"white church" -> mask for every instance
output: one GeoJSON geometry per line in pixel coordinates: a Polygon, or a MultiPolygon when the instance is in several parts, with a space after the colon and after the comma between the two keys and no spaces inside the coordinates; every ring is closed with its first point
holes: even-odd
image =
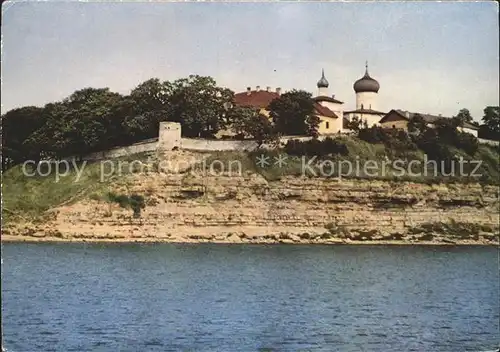
{"type": "MultiPolygon", "coordinates": [[[[378,92],[380,88],[378,81],[371,77],[368,72],[368,64],[367,62],[364,76],[357,80],[353,86],[356,96],[356,105],[354,110],[344,111],[337,110],[338,113],[343,119],[350,120],[355,117],[366,122],[369,127],[376,125],[379,125],[380,120],[386,113],[378,110],[378,92]]],[[[324,102],[328,96],[335,100],[335,95],[330,95],[328,88],[329,84],[323,71],[320,79],[317,83],[318,93],[314,100],[323,105],[323,100],[324,102]]],[[[325,131],[325,129],[320,127],[320,132],[336,133],[344,131],[342,126],[333,131],[325,131]]],[[[341,104],[343,102],[336,101],[341,104]]]]}
{"type": "MultiPolygon", "coordinates": [[[[317,95],[313,98],[314,102],[314,113],[319,117],[320,121],[318,128],[319,134],[324,135],[342,133],[345,129],[346,119],[349,120],[355,116],[367,122],[368,126],[377,125],[385,113],[377,110],[377,97],[380,86],[379,83],[368,74],[368,68],[366,64],[366,70],[365,75],[354,83],[354,89],[356,93],[356,110],[344,111],[343,102],[337,99],[334,95],[329,93],[329,83],[326,78],[323,70],[321,78],[317,83],[318,91],[317,95]]],[[[268,106],[272,100],[279,97],[281,93],[281,88],[276,88],[276,91],[271,91],[271,87],[262,90],[258,85],[253,91],[249,86],[246,91],[235,94],[234,104],[259,109],[262,114],[269,116],[268,106]]]]}
{"type": "MultiPolygon", "coordinates": [[[[368,68],[368,63],[366,63],[364,76],[354,82],[353,87],[356,97],[355,110],[344,110],[342,101],[338,100],[335,95],[330,93],[329,84],[323,69],[321,79],[317,83],[317,94],[314,98],[314,112],[320,119],[318,130],[319,135],[328,135],[349,132],[346,126],[347,122],[355,118],[365,122],[368,127],[379,126],[386,128],[396,128],[408,131],[408,123],[414,116],[418,115],[422,117],[429,127],[433,127],[436,121],[444,116],[411,112],[395,109],[385,112],[378,110],[378,93],[380,89],[380,83],[369,75],[368,68]]],[[[258,108],[262,114],[269,116],[268,106],[272,100],[278,98],[281,94],[281,88],[277,88],[273,92],[269,86],[265,90],[257,86],[254,91],[248,86],[246,91],[235,94],[234,101],[236,105],[258,108]]],[[[477,137],[478,127],[466,122],[461,129],[465,132],[470,133],[477,137]]]]}

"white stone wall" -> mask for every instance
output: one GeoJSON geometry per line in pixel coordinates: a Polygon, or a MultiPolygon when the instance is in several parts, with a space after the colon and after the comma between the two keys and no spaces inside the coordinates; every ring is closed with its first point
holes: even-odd
{"type": "Polygon", "coordinates": [[[342,120],[343,116],[343,104],[325,101],[320,101],[319,104],[325,107],[326,107],[332,111],[342,120]]]}
{"type": "Polygon", "coordinates": [[[462,132],[465,132],[471,134],[477,138],[478,134],[478,130],[476,130],[468,128],[462,127],[458,127],[458,130],[462,132]]]}
{"type": "Polygon", "coordinates": [[[180,147],[181,149],[197,151],[223,151],[234,150],[232,151],[241,150],[252,150],[256,149],[258,145],[255,141],[251,140],[213,140],[201,139],[181,138],[180,147]]]}
{"type": "Polygon", "coordinates": [[[378,93],[372,92],[358,92],[360,93],[356,93],[356,110],[363,108],[366,109],[378,110],[377,103],[377,97],[378,93]]]}
{"type": "MultiPolygon", "coordinates": [[[[174,123],[160,122],[160,137],[146,140],[128,146],[115,148],[109,150],[93,153],[82,158],[85,160],[99,160],[117,158],[147,152],[153,152],[171,150],[175,148],[196,151],[251,151],[258,148],[258,143],[254,140],[216,140],[189,138],[180,138],[180,124],[174,123]]],[[[306,141],[313,138],[309,136],[284,136],[280,138],[280,145],[283,146],[290,140],[297,140],[306,141]]],[[[275,147],[273,145],[262,144],[262,148],[270,149],[275,147]]],[[[329,137],[324,135],[317,138],[320,140],[329,137]]],[[[339,136],[338,134],[329,136],[331,137],[339,136]]],[[[66,159],[71,161],[71,157],[66,159]]]]}
{"type": "Polygon", "coordinates": [[[320,87],[322,88],[318,88],[318,96],[329,96],[329,92],[328,87],[320,87]]]}
{"type": "Polygon", "coordinates": [[[147,152],[155,152],[158,147],[158,138],[153,138],[136,143],[128,146],[115,148],[106,151],[96,152],[88,155],[83,158],[85,160],[99,160],[115,158],[147,152]]]}
{"type": "Polygon", "coordinates": [[[360,118],[364,120],[367,122],[368,126],[368,127],[379,126],[380,124],[380,120],[382,119],[383,115],[364,114],[361,114],[360,118]]]}
{"type": "Polygon", "coordinates": [[[375,126],[379,126],[380,125],[380,121],[384,115],[383,114],[379,115],[370,114],[350,113],[345,115],[348,120],[352,120],[355,116],[362,120],[366,121],[369,127],[375,126]]]}
{"type": "Polygon", "coordinates": [[[176,122],[160,122],[159,131],[158,149],[162,151],[167,151],[171,150],[175,148],[180,148],[181,142],[181,124],[176,122]]]}
{"type": "MultiPolygon", "coordinates": [[[[85,160],[98,160],[122,157],[147,152],[154,152],[162,150],[171,150],[175,148],[197,151],[250,151],[258,148],[258,143],[253,140],[214,140],[190,138],[181,138],[181,128],[179,123],[165,122],[160,122],[159,138],[148,139],[128,146],[115,148],[105,151],[90,154],[83,158],[85,160]]],[[[357,116],[363,119],[367,119],[369,126],[377,124],[382,116],[362,114],[348,114],[348,119],[357,116]]],[[[283,146],[290,140],[297,140],[306,141],[312,139],[312,137],[306,136],[284,136],[280,138],[280,145],[283,146]]],[[[481,144],[499,145],[499,142],[485,139],[478,139],[481,144]]],[[[328,137],[337,137],[341,134],[334,134],[332,135],[320,135],[317,139],[322,140],[328,137]]],[[[477,137],[477,131],[470,129],[464,128],[461,130],[472,134],[477,137]]],[[[265,144],[261,146],[270,149],[274,146],[265,144]]],[[[336,119],[331,119],[341,123],[343,119],[340,118],[336,119]]],[[[337,107],[325,105],[332,110],[337,107]]],[[[328,103],[340,106],[342,104],[328,103]]],[[[343,132],[349,132],[349,129],[343,132]]]]}

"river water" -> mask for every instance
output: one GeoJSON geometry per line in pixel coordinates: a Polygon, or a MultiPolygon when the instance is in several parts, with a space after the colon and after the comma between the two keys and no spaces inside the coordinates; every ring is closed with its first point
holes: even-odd
{"type": "Polygon", "coordinates": [[[170,244],[49,244],[7,243],[2,246],[2,317],[4,345],[9,352],[68,351],[298,351],[444,351],[448,352],[489,350],[499,345],[499,268],[498,249],[494,247],[370,246],[170,244]]]}

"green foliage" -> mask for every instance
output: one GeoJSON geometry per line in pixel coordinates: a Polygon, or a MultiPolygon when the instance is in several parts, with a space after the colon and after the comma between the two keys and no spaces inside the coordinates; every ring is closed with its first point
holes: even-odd
{"type": "Polygon", "coordinates": [[[408,152],[416,151],[417,147],[415,144],[405,131],[397,129],[385,129],[379,126],[372,126],[374,127],[360,129],[358,133],[358,138],[369,143],[375,144],[380,143],[384,144],[392,156],[404,156],[408,154],[408,152]]]}
{"type": "Polygon", "coordinates": [[[427,154],[431,160],[441,161],[442,160],[453,160],[451,146],[464,151],[471,156],[475,154],[479,146],[478,140],[472,135],[466,132],[462,132],[457,129],[459,121],[455,119],[449,119],[443,118],[435,122],[435,128],[426,127],[420,134],[413,135],[413,139],[419,148],[427,154]]]}
{"type": "Polygon", "coordinates": [[[145,201],[143,196],[142,195],[132,194],[129,198],[129,202],[130,206],[133,211],[134,217],[138,218],[141,214],[141,209],[145,208],[145,201]]]}
{"type": "Polygon", "coordinates": [[[479,147],[479,143],[476,137],[475,137],[471,134],[464,132],[458,132],[455,137],[455,139],[452,144],[453,145],[457,148],[462,150],[464,151],[468,154],[472,156],[474,156],[476,153],[479,147]]]}
{"type": "Polygon", "coordinates": [[[6,222],[20,218],[33,219],[42,216],[45,212],[54,207],[81,199],[90,193],[97,195],[102,193],[108,186],[108,182],[100,182],[100,169],[99,164],[89,164],[84,168],[80,179],[75,183],[76,172],[73,170],[66,176],[61,178],[56,182],[54,173],[44,177],[40,176],[25,176],[20,166],[13,167],[3,173],[2,196],[3,207],[2,212],[4,219],[6,222]]]}
{"type": "Polygon", "coordinates": [[[316,136],[319,123],[319,118],[314,113],[314,107],[312,97],[310,93],[303,91],[294,90],[283,94],[278,98],[274,99],[269,105],[270,115],[276,127],[276,130],[285,135],[305,135],[316,136]]]}
{"type": "Polygon", "coordinates": [[[172,86],[170,82],[162,82],[157,78],[152,78],[143,82],[133,89],[130,94],[130,98],[134,100],[136,112],[140,114],[147,112],[164,111],[168,110],[170,94],[171,96],[172,86]]]}
{"type": "Polygon", "coordinates": [[[317,139],[312,139],[307,141],[293,140],[289,140],[285,146],[284,150],[287,154],[297,156],[312,156],[316,155],[321,157],[334,154],[344,155],[348,155],[348,150],[345,144],[333,138],[328,137],[321,141],[317,139]]]}
{"type": "Polygon", "coordinates": [[[465,109],[461,109],[455,117],[459,122],[459,123],[462,127],[465,122],[472,123],[473,121],[473,119],[471,115],[469,110],[464,108],[465,109]]]}
{"type": "Polygon", "coordinates": [[[146,206],[144,197],[141,195],[133,194],[129,196],[121,194],[116,194],[112,192],[108,192],[107,197],[109,202],[113,202],[119,204],[123,208],[128,208],[132,209],[135,218],[139,218],[141,214],[141,210],[146,206]]]}
{"type": "Polygon", "coordinates": [[[473,239],[477,240],[481,232],[491,233],[494,234],[499,228],[494,229],[491,226],[467,222],[458,222],[452,219],[448,222],[440,222],[424,223],[410,229],[410,233],[415,234],[423,234],[424,236],[430,234],[439,234],[449,238],[460,239],[473,239]]]}
{"type": "Polygon", "coordinates": [[[168,114],[169,120],[181,123],[183,136],[192,137],[213,137],[224,124],[226,117],[228,104],[232,102],[234,94],[231,90],[223,88],[217,87],[216,82],[210,77],[205,77],[191,74],[188,78],[180,79],[173,82],[171,86],[171,93],[169,99],[170,104],[168,114]]]}
{"type": "MultiPolygon", "coordinates": [[[[121,175],[125,178],[118,178],[117,175],[101,180],[101,163],[89,163],[77,164],[78,171],[72,166],[66,176],[61,175],[57,180],[53,167],[51,173],[46,176],[35,175],[30,177],[24,174],[21,165],[15,166],[4,172],[2,176],[2,210],[3,220],[9,222],[18,219],[37,219],[43,217],[47,211],[63,204],[69,204],[88,197],[95,200],[105,200],[109,201],[108,192],[111,184],[115,186],[121,186],[130,170],[125,166],[121,175]],[[80,171],[80,178],[76,177],[80,171]]],[[[147,161],[148,155],[144,154],[138,154],[134,156],[136,160],[147,161]]],[[[128,158],[118,158],[113,161],[124,163],[128,158]]]]}
{"type": "Polygon", "coordinates": [[[259,113],[256,109],[245,107],[236,106],[228,111],[227,123],[238,136],[242,138],[251,138],[256,140],[259,146],[266,142],[274,140],[277,137],[273,126],[270,120],[264,115],[259,113]]]}
{"type": "Polygon", "coordinates": [[[86,88],[75,92],[61,102],[47,104],[42,110],[41,116],[46,123],[29,136],[25,143],[26,147],[36,152],[36,156],[25,154],[23,160],[31,159],[38,160],[47,156],[57,158],[72,156],[81,156],[98,150],[107,149],[122,142],[122,118],[125,107],[123,103],[123,98],[120,94],[111,92],[106,88],[102,89],[86,88]]]}
{"type": "Polygon", "coordinates": [[[479,133],[479,137],[487,139],[500,140],[500,106],[487,106],[484,110],[484,115],[482,119],[483,123],[480,127],[479,133]]]}
{"type": "Polygon", "coordinates": [[[355,116],[348,120],[348,121],[345,127],[345,128],[353,131],[357,133],[363,128],[368,128],[367,123],[365,120],[363,120],[357,116],[355,116]]]}
{"type": "Polygon", "coordinates": [[[46,123],[42,113],[44,109],[37,107],[29,106],[11,110],[2,116],[1,122],[2,126],[2,171],[21,162],[27,158],[36,158],[37,152],[29,147],[26,142],[34,132],[40,128],[46,123]]]}
{"type": "MultiPolygon", "coordinates": [[[[172,82],[150,79],[140,84],[126,97],[105,88],[86,88],[76,91],[68,97],[59,102],[47,104],[43,108],[27,107],[11,110],[2,116],[2,131],[3,151],[2,170],[6,169],[27,160],[40,160],[47,157],[59,159],[71,156],[81,157],[90,153],[122,145],[127,145],[148,138],[158,137],[159,122],[169,120],[181,123],[183,135],[194,137],[211,137],[225,124],[228,104],[233,100],[233,92],[227,89],[218,87],[212,77],[191,76],[172,82]]],[[[260,132],[255,128],[255,135],[265,134],[266,130],[260,132]]]]}
{"type": "Polygon", "coordinates": [[[484,115],[482,119],[484,123],[488,128],[491,132],[498,133],[496,134],[500,133],[500,107],[498,106],[489,106],[484,109],[484,115]]]}
{"type": "Polygon", "coordinates": [[[409,134],[414,135],[419,135],[424,132],[427,128],[427,126],[422,116],[418,114],[417,113],[408,123],[408,130],[409,134]]]}
{"type": "Polygon", "coordinates": [[[113,202],[118,204],[123,208],[127,208],[129,205],[129,197],[126,195],[120,194],[116,194],[112,192],[109,192],[107,195],[109,202],[113,202]]]}

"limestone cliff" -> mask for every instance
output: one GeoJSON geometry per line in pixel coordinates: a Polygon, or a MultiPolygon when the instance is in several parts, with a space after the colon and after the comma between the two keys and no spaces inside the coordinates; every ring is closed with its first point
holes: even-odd
{"type": "Polygon", "coordinates": [[[127,194],[136,193],[146,196],[147,205],[139,219],[133,218],[131,211],[107,202],[89,199],[73,204],[59,207],[48,212],[42,222],[17,224],[4,229],[4,239],[144,241],[201,242],[260,242],[355,243],[375,242],[496,243],[498,229],[499,191],[497,187],[474,184],[445,184],[433,185],[364,180],[336,180],[317,178],[284,178],[278,181],[268,181],[258,174],[249,173],[244,176],[202,176],[182,174],[155,174],[131,176],[126,181],[114,187],[113,191],[127,194]]]}

